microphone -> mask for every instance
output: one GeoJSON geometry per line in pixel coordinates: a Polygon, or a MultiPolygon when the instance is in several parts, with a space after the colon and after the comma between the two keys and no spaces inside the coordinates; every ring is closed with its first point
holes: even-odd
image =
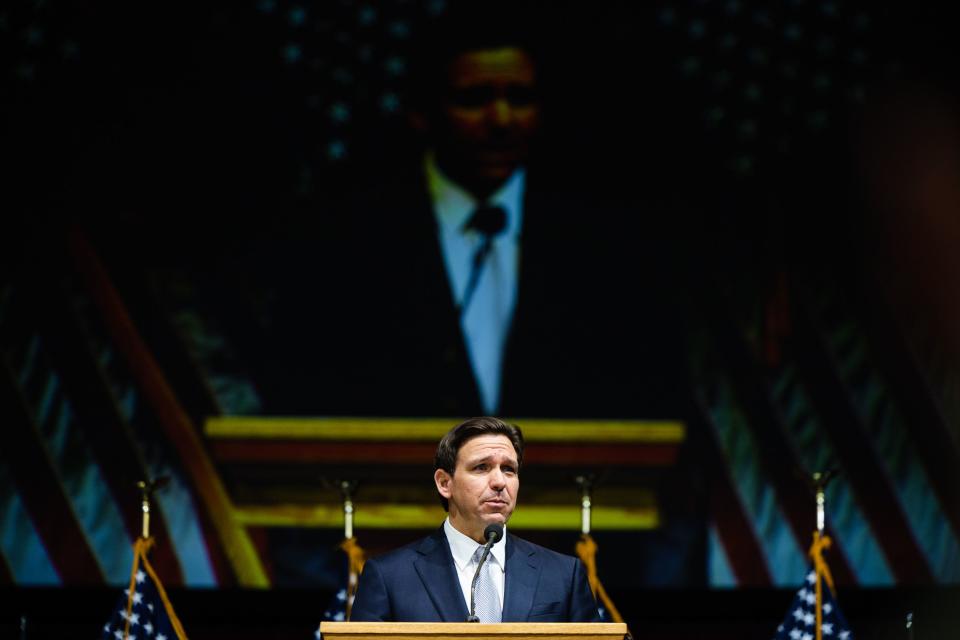
{"type": "Polygon", "coordinates": [[[475,615],[475,594],[476,586],[482,567],[488,556],[491,548],[494,544],[502,538],[503,534],[503,525],[494,523],[487,526],[484,531],[484,536],[487,541],[484,546],[484,548],[471,584],[470,599],[470,613],[465,622],[480,622],[479,617],[475,615]]]}

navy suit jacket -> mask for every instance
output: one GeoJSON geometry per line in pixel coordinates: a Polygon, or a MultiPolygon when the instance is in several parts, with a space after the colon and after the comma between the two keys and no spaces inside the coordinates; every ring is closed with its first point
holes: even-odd
{"type": "MultiPolygon", "coordinates": [[[[459,622],[464,622],[468,615],[468,608],[460,585],[447,539],[442,528],[420,541],[366,562],[351,613],[350,621],[459,622]]],[[[580,560],[525,541],[507,533],[503,622],[600,622],[598,610],[588,584],[584,567],[580,560]]]]}

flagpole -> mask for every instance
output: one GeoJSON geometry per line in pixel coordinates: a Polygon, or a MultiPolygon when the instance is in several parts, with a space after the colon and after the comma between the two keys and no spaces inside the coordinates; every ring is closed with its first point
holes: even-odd
{"type": "Polygon", "coordinates": [[[344,540],[339,547],[348,555],[348,581],[345,608],[345,618],[349,620],[353,602],[359,582],[359,576],[363,569],[365,561],[365,552],[357,543],[354,537],[354,516],[355,510],[353,500],[353,495],[358,482],[354,480],[340,480],[339,485],[343,502],[344,522],[344,540]]]}
{"type": "Polygon", "coordinates": [[[816,502],[816,531],[814,535],[814,542],[812,551],[816,576],[815,591],[816,612],[815,613],[816,619],[815,636],[816,640],[822,640],[823,596],[823,590],[824,569],[821,554],[823,548],[829,545],[829,541],[824,539],[823,533],[825,526],[825,487],[834,474],[833,470],[825,472],[816,472],[812,474],[812,478],[816,502]]]}
{"type": "Polygon", "coordinates": [[[614,622],[623,622],[623,619],[599,579],[596,563],[597,546],[591,535],[591,522],[592,502],[591,493],[594,482],[594,475],[581,475],[575,477],[575,481],[581,490],[581,539],[576,545],[576,552],[586,568],[589,585],[596,599],[603,605],[614,622]]]}
{"type": "Polygon", "coordinates": [[[142,523],[141,538],[145,540],[150,539],[150,522],[151,500],[153,493],[169,481],[169,477],[163,476],[152,480],[142,480],[137,482],[137,486],[141,492],[141,501],[142,523]]]}
{"type": "Polygon", "coordinates": [[[343,501],[344,523],[344,538],[347,540],[353,538],[354,512],[354,507],[352,499],[353,492],[356,486],[356,481],[347,481],[345,480],[340,482],[340,488],[343,501]]]}
{"type": "Polygon", "coordinates": [[[592,507],[591,494],[590,494],[593,481],[592,477],[580,475],[574,479],[581,489],[581,533],[587,535],[591,533],[592,507]]]}

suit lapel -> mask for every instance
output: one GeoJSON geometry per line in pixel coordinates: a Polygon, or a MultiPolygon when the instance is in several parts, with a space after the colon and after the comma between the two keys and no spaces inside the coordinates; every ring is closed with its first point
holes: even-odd
{"type": "Polygon", "coordinates": [[[415,568],[431,601],[443,622],[464,622],[468,615],[467,608],[455,569],[453,559],[444,533],[441,529],[423,541],[418,549],[420,556],[414,562],[415,568]]]}
{"type": "Polygon", "coordinates": [[[480,397],[465,343],[439,240],[433,205],[425,190],[426,178],[418,173],[418,193],[413,198],[414,206],[403,219],[403,227],[397,229],[397,237],[410,237],[410,244],[403,247],[402,255],[398,257],[397,264],[408,265],[412,275],[404,295],[410,298],[408,309],[420,313],[410,321],[415,328],[413,335],[418,358],[431,363],[430,384],[423,385],[424,393],[429,394],[424,400],[424,406],[439,406],[440,415],[476,415],[481,412],[480,397]]]}
{"type": "Polygon", "coordinates": [[[537,560],[535,550],[522,540],[508,534],[506,555],[505,590],[504,597],[505,602],[502,615],[502,622],[521,622],[526,621],[529,615],[540,577],[540,566],[537,560]]]}

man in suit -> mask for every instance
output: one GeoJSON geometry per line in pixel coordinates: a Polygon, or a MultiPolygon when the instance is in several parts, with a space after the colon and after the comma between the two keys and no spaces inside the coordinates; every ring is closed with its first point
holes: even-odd
{"type": "MultiPolygon", "coordinates": [[[[506,525],[516,505],[524,444],[521,429],[491,417],[472,418],[451,429],[437,445],[434,479],[438,493],[449,515],[439,530],[420,541],[366,562],[352,609],[351,621],[427,621],[462,622],[470,616],[471,586],[478,564],[478,550],[483,548],[485,528],[491,524],[506,525]]],[[[541,547],[506,533],[492,548],[477,580],[476,612],[482,622],[599,622],[598,610],[588,584],[583,564],[577,559],[541,547]]]]}
{"type": "Polygon", "coordinates": [[[345,195],[322,207],[330,226],[310,233],[299,229],[281,261],[300,261],[283,270],[290,293],[282,294],[272,376],[265,383],[267,414],[491,415],[579,418],[676,418],[679,361],[673,337],[675,321],[664,298],[666,262],[655,258],[658,238],[635,211],[583,178],[567,179],[543,153],[543,55],[531,35],[535,23],[513,4],[456,4],[430,31],[415,64],[410,109],[420,143],[413,159],[389,164],[389,178],[369,166],[368,184],[349,186],[345,195]]]}

